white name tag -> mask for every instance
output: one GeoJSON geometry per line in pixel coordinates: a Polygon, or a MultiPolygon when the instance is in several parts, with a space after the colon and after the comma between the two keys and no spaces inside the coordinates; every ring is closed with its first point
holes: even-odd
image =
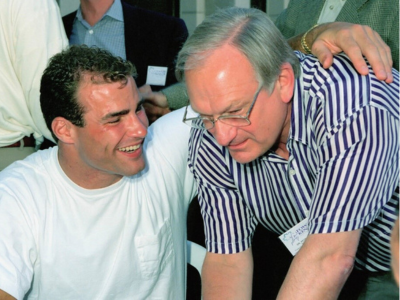
{"type": "Polygon", "coordinates": [[[167,67],[149,66],[148,67],[146,84],[153,85],[161,86],[165,86],[168,68],[167,67]]]}
{"type": "Polygon", "coordinates": [[[279,237],[291,253],[294,257],[295,256],[303,244],[308,235],[308,220],[307,218],[302,221],[287,231],[280,236],[279,237]]]}

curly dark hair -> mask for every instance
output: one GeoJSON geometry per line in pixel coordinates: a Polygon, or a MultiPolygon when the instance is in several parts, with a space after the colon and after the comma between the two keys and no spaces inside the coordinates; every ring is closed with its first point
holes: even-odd
{"type": "MultiPolygon", "coordinates": [[[[68,120],[75,125],[81,127],[85,125],[83,117],[84,111],[84,107],[77,101],[77,93],[80,82],[83,77],[88,78],[89,77],[92,83],[106,83],[121,82],[122,87],[126,85],[129,76],[136,77],[136,69],[131,63],[113,55],[109,52],[95,47],[89,47],[85,45],[74,45],[55,55],[50,59],[49,63],[42,76],[40,91],[40,99],[41,107],[47,127],[52,131],[51,126],[53,120],[57,117],[62,117],[68,120]]],[[[52,133],[53,137],[57,141],[57,137],[52,133]]]]}

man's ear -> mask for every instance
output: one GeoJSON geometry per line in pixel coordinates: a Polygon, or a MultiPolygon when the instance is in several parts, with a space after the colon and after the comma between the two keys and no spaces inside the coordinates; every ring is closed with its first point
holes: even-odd
{"type": "Polygon", "coordinates": [[[294,72],[292,67],[289,63],[285,62],[281,67],[281,71],[278,77],[277,81],[281,99],[283,102],[288,103],[290,102],[293,96],[294,91],[295,79],[294,72]]]}
{"type": "Polygon", "coordinates": [[[74,125],[69,121],[62,117],[56,117],[52,122],[52,130],[59,140],[63,142],[68,144],[70,143],[74,143],[74,125]]]}

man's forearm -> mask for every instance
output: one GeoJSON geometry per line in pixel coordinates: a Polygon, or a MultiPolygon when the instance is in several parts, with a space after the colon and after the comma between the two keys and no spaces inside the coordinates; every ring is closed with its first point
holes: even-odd
{"type": "Polygon", "coordinates": [[[329,300],[337,299],[341,290],[351,271],[351,266],[347,272],[336,271],[333,262],[325,262],[329,265],[333,265],[331,270],[325,270],[320,262],[314,261],[301,261],[301,257],[295,257],[283,284],[281,288],[277,299],[320,299],[329,300]]]}
{"type": "Polygon", "coordinates": [[[278,295],[278,299],[328,299],[337,299],[343,286],[351,272],[353,267],[355,253],[357,248],[359,237],[361,230],[357,230],[352,232],[348,232],[324,234],[316,234],[308,237],[302,248],[293,260],[288,273],[278,295]]]}
{"type": "Polygon", "coordinates": [[[16,299],[4,291],[0,289],[0,300],[14,300],[16,299]]]}
{"type": "Polygon", "coordinates": [[[207,255],[203,265],[202,276],[203,297],[205,300],[212,299],[238,299],[242,300],[251,299],[252,285],[253,264],[251,252],[251,249],[247,249],[245,252],[234,254],[217,254],[207,253],[207,255]]]}

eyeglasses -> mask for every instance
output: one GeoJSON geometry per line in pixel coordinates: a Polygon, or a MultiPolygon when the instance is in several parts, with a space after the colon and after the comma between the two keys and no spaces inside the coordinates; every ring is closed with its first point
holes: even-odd
{"type": "Polygon", "coordinates": [[[262,88],[262,86],[260,86],[255,93],[254,98],[248,111],[245,116],[235,115],[221,115],[215,119],[207,117],[201,117],[201,116],[193,118],[186,118],[189,104],[186,107],[183,119],[182,121],[187,125],[194,128],[208,130],[212,129],[217,121],[220,121],[225,124],[236,127],[240,127],[247,126],[251,124],[249,117],[258,95],[262,88]]]}

